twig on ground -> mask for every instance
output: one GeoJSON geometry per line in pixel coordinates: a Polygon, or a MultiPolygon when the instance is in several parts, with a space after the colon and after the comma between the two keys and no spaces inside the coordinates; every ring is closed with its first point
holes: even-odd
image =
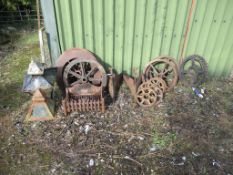
{"type": "Polygon", "coordinates": [[[56,138],[57,139],[58,138],[69,129],[72,124],[74,120],[73,116],[69,121],[68,123],[69,123],[58,135],[56,138]]]}
{"type": "Polygon", "coordinates": [[[141,167],[143,166],[143,164],[136,160],[128,156],[122,156],[114,155],[113,158],[120,159],[124,159],[129,160],[141,167]]]}

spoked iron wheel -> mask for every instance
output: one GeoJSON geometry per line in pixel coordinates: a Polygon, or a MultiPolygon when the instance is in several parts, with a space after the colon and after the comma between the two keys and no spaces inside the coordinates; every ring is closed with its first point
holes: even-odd
{"type": "Polygon", "coordinates": [[[96,59],[94,55],[92,53],[85,49],[79,48],[72,48],[68,50],[62,53],[64,54],[60,55],[56,63],[57,71],[57,83],[60,88],[63,92],[63,96],[65,93],[65,85],[63,81],[63,75],[64,69],[71,61],[77,59],[94,60],[96,61],[96,59]]]}
{"type": "Polygon", "coordinates": [[[206,79],[208,71],[207,63],[206,62],[204,58],[198,55],[190,55],[192,56],[188,56],[182,63],[180,69],[180,79],[185,85],[190,86],[198,86],[202,84],[206,79]]]}
{"type": "Polygon", "coordinates": [[[166,82],[162,79],[158,77],[153,77],[155,78],[151,78],[148,82],[151,87],[154,87],[152,86],[157,87],[162,90],[163,94],[166,90],[167,88],[166,82]]]}
{"type": "Polygon", "coordinates": [[[155,105],[161,102],[162,102],[163,97],[163,93],[161,89],[153,84],[153,87],[150,83],[146,82],[144,83],[142,83],[139,87],[136,94],[136,101],[140,106],[145,107],[150,107],[155,105]]]}
{"type": "Polygon", "coordinates": [[[136,100],[139,105],[143,107],[150,107],[154,105],[155,105],[156,100],[156,96],[155,92],[152,88],[148,87],[146,88],[142,88],[138,90],[136,96],[136,100]]]}
{"type": "Polygon", "coordinates": [[[162,79],[166,82],[167,88],[166,90],[168,91],[172,89],[177,84],[178,78],[178,69],[174,59],[173,59],[169,57],[160,57],[151,61],[145,68],[143,72],[144,76],[144,82],[156,77],[158,77],[162,79]]]}
{"type": "Polygon", "coordinates": [[[162,102],[163,98],[163,91],[160,87],[160,85],[159,85],[157,80],[161,78],[156,77],[156,79],[154,79],[154,78],[149,81],[143,83],[139,86],[138,91],[141,91],[141,89],[145,89],[149,88],[153,90],[154,90],[154,91],[156,95],[155,100],[157,101],[153,104],[155,105],[160,104],[158,103],[162,102]]]}
{"type": "Polygon", "coordinates": [[[66,87],[70,87],[75,85],[78,84],[84,84],[88,83],[92,85],[105,87],[106,85],[106,74],[104,69],[97,61],[93,60],[88,60],[80,58],[81,59],[75,59],[68,63],[63,72],[63,81],[66,87]]]}

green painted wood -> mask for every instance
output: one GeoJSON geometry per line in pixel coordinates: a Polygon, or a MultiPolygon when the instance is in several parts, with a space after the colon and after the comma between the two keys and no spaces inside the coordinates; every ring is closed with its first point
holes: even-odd
{"type": "MultiPolygon", "coordinates": [[[[129,74],[136,76],[141,72],[148,61],[160,55],[169,55],[178,60],[180,56],[184,41],[184,34],[186,30],[187,18],[192,0],[94,0],[54,0],[55,13],[58,32],[59,44],[62,52],[72,47],[80,47],[86,48],[94,53],[108,66],[114,67],[119,73],[123,71],[129,74]]],[[[232,69],[233,63],[232,55],[233,51],[233,30],[231,30],[233,26],[233,0],[196,0],[191,18],[190,27],[183,55],[186,56],[193,54],[198,54],[203,56],[208,61],[210,74],[218,76],[224,75],[228,75],[232,69]]]]}

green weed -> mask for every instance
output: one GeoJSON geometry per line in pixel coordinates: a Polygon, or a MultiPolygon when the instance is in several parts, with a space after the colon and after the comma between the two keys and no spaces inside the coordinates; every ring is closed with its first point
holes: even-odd
{"type": "Polygon", "coordinates": [[[159,149],[163,149],[170,145],[176,138],[176,133],[172,132],[169,132],[165,134],[161,133],[159,133],[156,131],[154,131],[153,136],[153,144],[159,148],[159,149]]]}

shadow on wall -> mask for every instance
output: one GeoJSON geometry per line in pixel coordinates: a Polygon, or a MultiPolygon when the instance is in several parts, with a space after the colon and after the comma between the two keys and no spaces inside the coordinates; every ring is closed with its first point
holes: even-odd
{"type": "Polygon", "coordinates": [[[96,54],[88,50],[90,52],[94,55],[99,63],[104,67],[107,74],[110,73],[110,69],[112,69],[114,76],[114,85],[115,97],[117,97],[119,92],[119,90],[123,82],[123,72],[120,73],[115,70],[112,66],[105,62],[104,62],[102,58],[96,54]]]}

